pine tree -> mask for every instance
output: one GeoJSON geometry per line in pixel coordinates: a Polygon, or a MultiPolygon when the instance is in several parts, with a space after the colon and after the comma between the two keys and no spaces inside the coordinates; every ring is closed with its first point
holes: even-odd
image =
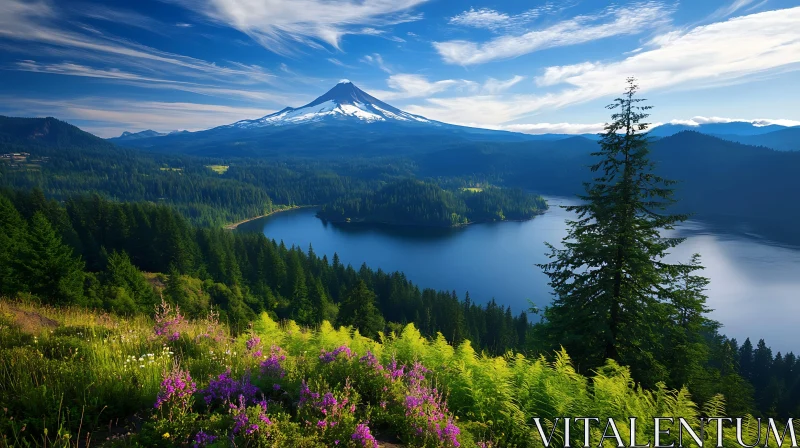
{"type": "Polygon", "coordinates": [[[19,291],[21,284],[20,274],[15,263],[24,247],[26,239],[26,223],[9,199],[4,196],[0,196],[0,295],[11,295],[19,291]]]}
{"type": "Polygon", "coordinates": [[[17,261],[20,278],[26,290],[37,296],[46,303],[67,304],[81,303],[83,296],[84,264],[79,257],[74,256],[72,249],[64,244],[45,216],[40,212],[36,212],[32,217],[24,247],[20,253],[17,261]]]}
{"type": "MultiPolygon", "coordinates": [[[[126,292],[123,294],[118,291],[113,295],[119,299],[129,298],[133,306],[125,305],[125,313],[132,313],[136,311],[148,312],[154,308],[157,303],[157,298],[153,288],[139,270],[131,262],[127,253],[114,251],[108,257],[105,274],[105,282],[108,287],[121,289],[126,292]]],[[[120,307],[125,301],[115,303],[111,301],[108,306],[114,311],[121,311],[120,307]]]]}
{"type": "Polygon", "coordinates": [[[599,367],[609,358],[630,366],[635,376],[652,384],[666,376],[666,369],[654,358],[663,345],[662,330],[668,319],[667,305],[671,306],[677,290],[676,279],[697,269],[695,265],[666,263],[663,259],[669,249],[679,244],[682,238],[661,238],[660,231],[670,229],[687,216],[665,213],[666,208],[673,203],[671,186],[675,183],[655,175],[649,157],[646,116],[650,106],[639,105],[645,100],[636,97],[638,87],[633,78],[629,78],[626,93],[607,108],[615,111],[600,142],[600,150],[591,155],[600,159],[590,169],[597,174],[593,182],[585,183],[586,194],[578,196],[582,204],[564,207],[578,217],[567,222],[568,234],[562,242],[564,249],[559,249],[549,244],[551,262],[539,265],[548,277],[555,296],[552,306],[545,311],[546,331],[554,343],[563,345],[580,369],[599,367]]]}
{"type": "Polygon", "coordinates": [[[739,350],[739,372],[742,377],[751,382],[753,377],[754,363],[753,347],[749,338],[747,338],[739,350]]]}
{"type": "Polygon", "coordinates": [[[360,280],[346,293],[344,302],[341,307],[340,320],[343,325],[350,325],[358,329],[363,335],[374,338],[376,337],[378,332],[384,329],[385,323],[383,318],[375,304],[376,298],[375,294],[368,288],[365,282],[360,280]]]}

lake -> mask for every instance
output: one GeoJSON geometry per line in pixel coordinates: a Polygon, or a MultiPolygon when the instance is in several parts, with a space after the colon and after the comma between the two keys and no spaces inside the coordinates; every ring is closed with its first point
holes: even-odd
{"type": "MultiPolygon", "coordinates": [[[[548,212],[529,221],[476,224],[461,228],[449,229],[325,223],[315,216],[316,210],[307,208],[278,213],[240,226],[241,230],[259,230],[272,239],[307,249],[310,243],[318,255],[327,255],[329,260],[337,252],[343,264],[352,264],[357,270],[363,262],[375,269],[404,272],[410,280],[421,287],[456,291],[461,299],[468,290],[473,301],[484,303],[493,298],[517,312],[528,308],[528,298],[540,307],[546,306],[551,299],[547,278],[535,264],[547,261],[545,241],[557,245],[566,234],[565,220],[571,215],[556,205],[572,204],[568,198],[547,197],[550,207],[548,212]]],[[[754,235],[731,232],[696,221],[688,221],[675,231],[687,241],[671,251],[670,261],[687,261],[693,252],[701,254],[705,274],[711,281],[708,291],[708,306],[714,310],[710,316],[723,324],[722,332],[743,342],[749,336],[754,344],[762,337],[775,352],[800,351],[800,247],[782,246],[754,235]]]]}

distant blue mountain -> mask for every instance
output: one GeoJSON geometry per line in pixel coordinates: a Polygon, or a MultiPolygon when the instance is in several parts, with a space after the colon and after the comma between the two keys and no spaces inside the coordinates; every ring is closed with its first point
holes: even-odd
{"type": "Polygon", "coordinates": [[[665,137],[673,135],[683,131],[693,131],[709,135],[720,136],[749,136],[765,134],[776,131],[782,130],[788,128],[785,126],[777,125],[757,126],[749,122],[731,122],[727,123],[714,123],[702,124],[695,126],[680,124],[664,124],[651,129],[648,134],[655,137],[665,137]]]}
{"type": "Polygon", "coordinates": [[[800,151],[800,126],[795,126],[782,129],[772,132],[756,135],[717,135],[717,137],[727,140],[755,146],[762,146],[774,149],[780,151],[800,151]]]}

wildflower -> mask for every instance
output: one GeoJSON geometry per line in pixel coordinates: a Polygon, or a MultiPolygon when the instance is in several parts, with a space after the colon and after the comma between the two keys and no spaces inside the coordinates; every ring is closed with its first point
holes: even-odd
{"type": "Polygon", "coordinates": [[[371,433],[369,428],[365,423],[361,423],[357,425],[355,432],[352,434],[351,438],[362,446],[366,448],[378,448],[378,444],[374,437],[371,433]]]}
{"type": "Polygon", "coordinates": [[[184,410],[189,407],[189,401],[196,390],[196,384],[192,379],[188,371],[184,371],[176,366],[169,372],[165,376],[162,381],[157,399],[154,406],[158,409],[166,405],[184,410]]]}
{"type": "Polygon", "coordinates": [[[323,349],[319,357],[320,361],[327,364],[333,362],[337,358],[339,354],[344,353],[347,359],[352,358],[354,354],[349,347],[343,345],[330,352],[328,352],[323,349]]]}
{"type": "Polygon", "coordinates": [[[162,435],[162,436],[164,439],[168,439],[170,438],[170,434],[167,432],[162,435]]]}
{"type": "Polygon", "coordinates": [[[280,347],[273,345],[270,349],[270,354],[260,365],[262,374],[273,377],[282,378],[284,377],[286,373],[281,363],[287,359],[284,351],[280,347]]]}
{"type": "Polygon", "coordinates": [[[201,392],[207,405],[211,405],[215,401],[220,401],[224,403],[231,401],[233,397],[242,396],[248,402],[253,401],[258,391],[257,387],[251,383],[249,373],[247,374],[239,381],[232,379],[230,369],[209,382],[209,386],[201,392]]]}
{"type": "Polygon", "coordinates": [[[246,341],[246,347],[248,351],[252,351],[256,349],[261,343],[261,338],[254,334],[246,341]]]}
{"type": "Polygon", "coordinates": [[[196,434],[194,439],[193,448],[202,448],[214,442],[217,438],[216,436],[208,434],[201,430],[196,434]]]}
{"type": "Polygon", "coordinates": [[[162,300],[162,303],[156,307],[156,313],[155,318],[156,324],[153,330],[157,336],[168,336],[169,341],[174,341],[180,338],[180,332],[186,327],[187,323],[176,304],[174,310],[171,305],[162,300]]]}

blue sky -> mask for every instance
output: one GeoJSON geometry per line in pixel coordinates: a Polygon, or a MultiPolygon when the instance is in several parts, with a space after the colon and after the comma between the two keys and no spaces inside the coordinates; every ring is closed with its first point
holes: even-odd
{"type": "Polygon", "coordinates": [[[800,7],[797,0],[710,0],[607,2],[600,1],[306,0],[138,0],[96,1],[0,0],[0,114],[19,116],[57,116],[105,138],[128,130],[200,130],[307,103],[345,77],[379,98],[405,110],[445,122],[534,133],[553,132],[598,132],[609,113],[602,107],[623,90],[626,76],[637,76],[645,96],[654,107],[652,122],[711,122],[737,119],[800,126],[800,7]]]}

